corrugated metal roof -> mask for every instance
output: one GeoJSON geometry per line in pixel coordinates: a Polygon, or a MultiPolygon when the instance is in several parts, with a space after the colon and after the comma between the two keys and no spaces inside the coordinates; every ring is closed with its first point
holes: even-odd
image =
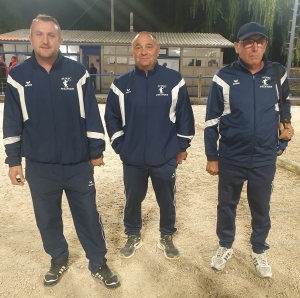
{"type": "MultiPolygon", "coordinates": [[[[228,40],[219,34],[213,33],[182,33],[160,32],[153,32],[161,46],[186,46],[209,47],[220,47],[222,48],[233,47],[233,43],[228,40]]],[[[121,32],[99,31],[91,31],[69,30],[62,30],[62,36],[64,40],[64,43],[96,44],[107,45],[115,45],[117,44],[130,45],[137,32],[121,32]]],[[[29,41],[29,29],[22,29],[6,33],[0,35],[0,41],[29,41]]]]}

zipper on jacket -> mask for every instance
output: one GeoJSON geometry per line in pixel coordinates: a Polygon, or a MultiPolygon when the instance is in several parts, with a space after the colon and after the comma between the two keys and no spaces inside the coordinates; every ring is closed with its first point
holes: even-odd
{"type": "Polygon", "coordinates": [[[147,119],[148,113],[147,115],[148,103],[148,87],[149,83],[148,78],[148,74],[146,77],[146,99],[145,110],[146,108],[145,115],[145,142],[144,159],[144,164],[147,165],[146,155],[147,141],[147,119]]]}
{"type": "Polygon", "coordinates": [[[252,162],[254,150],[256,137],[256,105],[255,106],[256,102],[255,83],[255,75],[252,75],[253,83],[253,109],[254,125],[253,130],[254,128],[254,135],[253,140],[251,153],[250,157],[249,166],[250,170],[252,167],[252,162]]]}
{"type": "MultiPolygon", "coordinates": [[[[50,96],[52,111],[53,120],[55,133],[55,136],[57,136],[57,127],[55,119],[53,103],[52,93],[51,82],[51,70],[48,74],[49,80],[49,84],[50,96]]],[[[55,137],[55,141],[57,156],[57,163],[59,163],[59,157],[58,144],[57,137],[55,137]]]]}

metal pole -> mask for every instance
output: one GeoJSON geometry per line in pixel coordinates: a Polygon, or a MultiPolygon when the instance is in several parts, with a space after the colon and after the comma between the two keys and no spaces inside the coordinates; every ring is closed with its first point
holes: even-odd
{"type": "Polygon", "coordinates": [[[114,32],[114,0],[111,0],[111,32],[114,32]]]}
{"type": "Polygon", "coordinates": [[[130,32],[133,32],[133,12],[130,12],[130,32]]]}
{"type": "Polygon", "coordinates": [[[298,6],[298,0],[295,0],[293,12],[293,16],[291,29],[290,36],[290,40],[288,52],[287,72],[287,76],[290,77],[290,72],[291,64],[293,53],[294,46],[295,32],[296,22],[298,6]]]}

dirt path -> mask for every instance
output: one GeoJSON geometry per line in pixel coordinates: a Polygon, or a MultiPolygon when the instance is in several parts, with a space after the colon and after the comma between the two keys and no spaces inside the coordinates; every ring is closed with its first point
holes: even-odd
{"type": "MultiPolygon", "coordinates": [[[[87,262],[82,248],[77,238],[67,203],[63,201],[65,233],[70,249],[70,267],[58,285],[52,288],[45,288],[42,283],[43,276],[49,267],[49,257],[44,253],[39,234],[36,228],[28,186],[18,187],[10,185],[7,175],[8,167],[4,164],[5,152],[0,145],[1,204],[0,219],[0,297],[147,297],[270,297],[300,297],[300,275],[299,271],[300,257],[300,234],[299,230],[300,202],[299,198],[300,188],[299,176],[281,168],[277,170],[271,208],[272,227],[268,240],[271,247],[268,253],[268,259],[273,268],[274,277],[268,281],[259,278],[250,258],[251,250],[249,243],[250,229],[250,214],[244,189],[237,213],[237,233],[234,249],[235,254],[223,271],[216,272],[210,268],[210,260],[218,245],[215,233],[217,193],[217,178],[205,173],[206,160],[204,154],[203,131],[197,127],[196,135],[192,143],[187,161],[177,169],[177,226],[179,230],[174,240],[181,253],[180,261],[168,261],[156,246],[159,235],[158,228],[158,207],[150,183],[148,194],[143,204],[143,226],[142,233],[144,244],[130,260],[123,260],[118,257],[118,251],[125,242],[122,223],[124,196],[123,191],[121,162],[112,150],[108,142],[105,157],[106,167],[95,169],[95,178],[97,190],[97,203],[104,225],[108,249],[108,263],[120,277],[122,286],[115,290],[108,290],[100,283],[92,278],[87,267],[87,262]]],[[[299,148],[300,142],[296,134],[283,157],[300,163],[299,148]]],[[[300,107],[292,106],[295,131],[300,132],[300,107]]],[[[197,123],[203,122],[205,106],[193,106],[197,123]]],[[[0,113],[2,122],[3,104],[0,104],[0,113]]],[[[99,105],[103,117],[104,105],[99,105]]]]}

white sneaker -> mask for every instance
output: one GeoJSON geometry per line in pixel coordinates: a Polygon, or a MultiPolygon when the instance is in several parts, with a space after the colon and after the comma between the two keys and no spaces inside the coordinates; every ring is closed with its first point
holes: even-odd
{"type": "Polygon", "coordinates": [[[252,259],[258,273],[262,278],[271,278],[272,276],[272,271],[271,267],[268,263],[267,258],[265,253],[259,254],[252,252],[252,259]]]}
{"type": "Polygon", "coordinates": [[[232,257],[233,253],[233,249],[231,248],[222,247],[220,246],[216,253],[216,255],[212,257],[211,262],[211,267],[217,269],[217,270],[221,270],[224,268],[227,261],[228,260],[232,257]]]}

